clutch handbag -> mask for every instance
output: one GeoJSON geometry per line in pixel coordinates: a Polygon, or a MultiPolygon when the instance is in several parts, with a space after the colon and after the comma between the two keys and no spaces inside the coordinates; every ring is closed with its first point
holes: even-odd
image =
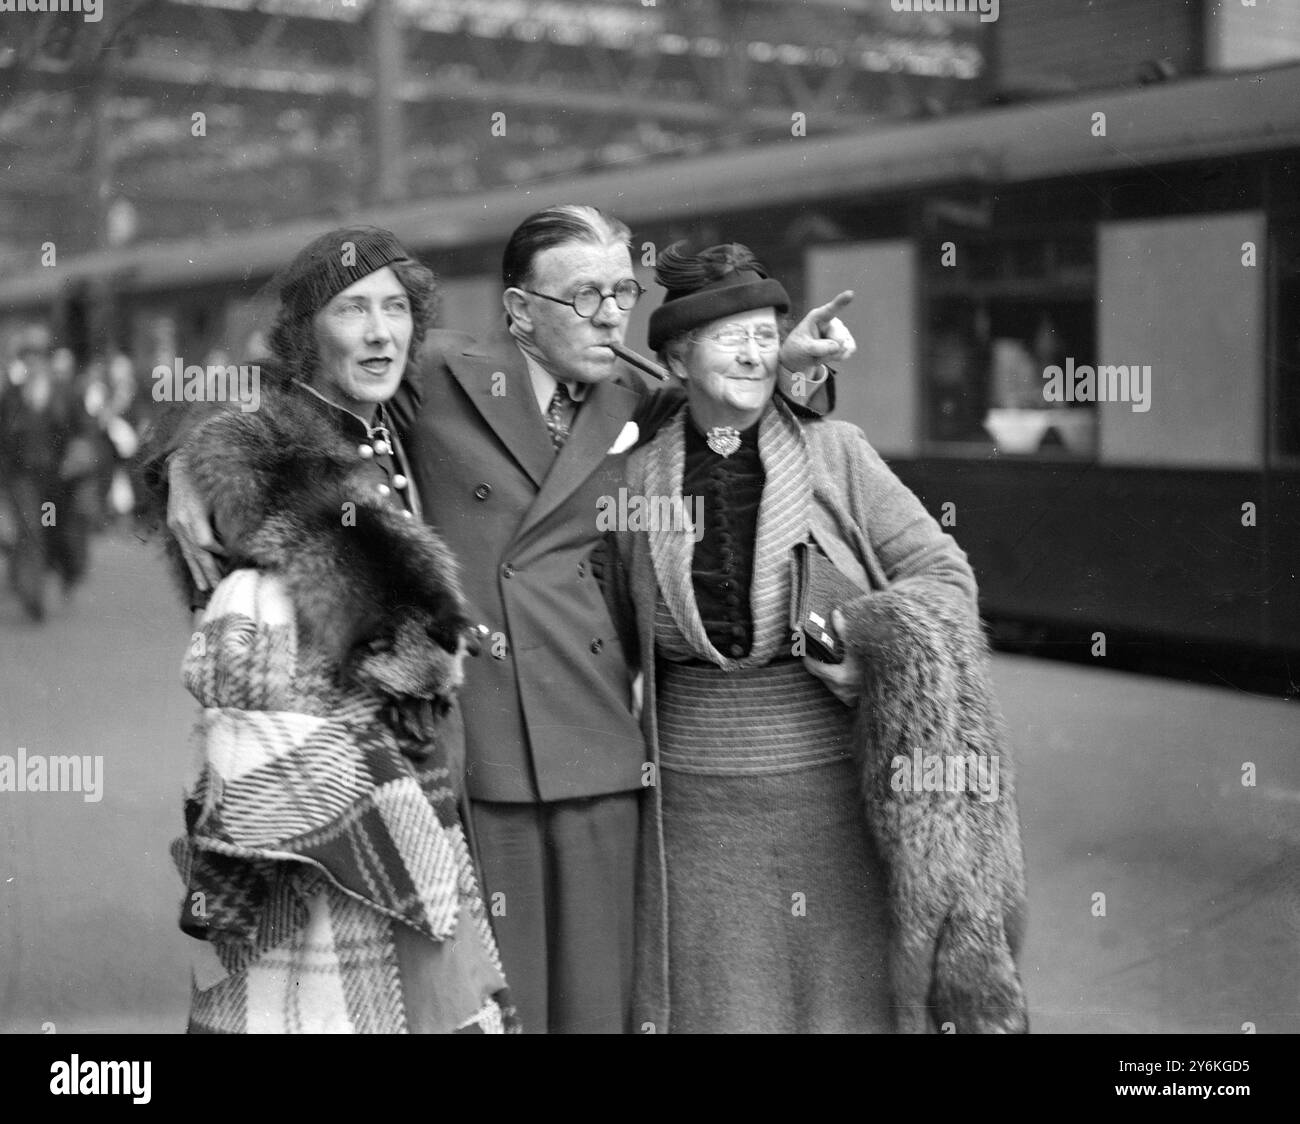
{"type": "Polygon", "coordinates": [[[792,628],[803,634],[805,654],[824,663],[837,664],[844,660],[843,644],[833,628],[831,614],[833,610],[868,592],[842,573],[816,542],[806,541],[796,544],[793,550],[792,596],[792,628]]]}

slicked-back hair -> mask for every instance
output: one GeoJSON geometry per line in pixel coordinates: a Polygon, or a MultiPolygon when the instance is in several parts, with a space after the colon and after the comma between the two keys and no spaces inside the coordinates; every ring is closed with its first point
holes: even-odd
{"type": "Polygon", "coordinates": [[[524,287],[529,283],[533,265],[538,255],[549,248],[573,242],[602,246],[614,243],[630,248],[631,232],[626,224],[592,206],[577,204],[558,204],[532,214],[514,230],[505,248],[502,267],[502,279],[504,288],[524,287]]]}

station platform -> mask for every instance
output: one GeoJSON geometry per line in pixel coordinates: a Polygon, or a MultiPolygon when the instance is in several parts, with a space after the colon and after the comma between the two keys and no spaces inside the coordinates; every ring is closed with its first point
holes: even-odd
{"type": "MultiPolygon", "coordinates": [[[[995,657],[996,682],[1020,765],[1019,796],[1029,877],[1030,924],[1023,962],[1034,1033],[1300,1032],[1300,710],[1291,702],[1108,670],[1001,654],[995,657]],[[1254,765],[1254,785],[1242,785],[1246,765],[1254,765]]],[[[176,926],[182,888],[166,849],[180,827],[180,794],[191,764],[188,733],[196,712],[177,671],[191,629],[155,547],[124,533],[95,540],[88,585],[39,628],[26,623],[15,600],[0,593],[0,753],[87,754],[104,756],[103,799],[91,804],[75,793],[0,793],[0,1032],[153,1032],[181,1032],[188,1004],[188,940],[176,926]]]]}

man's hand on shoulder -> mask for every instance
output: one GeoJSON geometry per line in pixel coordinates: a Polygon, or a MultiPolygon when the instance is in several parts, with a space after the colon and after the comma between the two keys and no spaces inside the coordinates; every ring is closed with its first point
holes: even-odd
{"type": "Polygon", "coordinates": [[[195,486],[182,451],[177,450],[168,460],[168,493],[167,526],[178,545],[196,586],[201,592],[210,592],[221,581],[222,573],[218,557],[227,555],[213,532],[211,510],[205,498],[195,486]]]}

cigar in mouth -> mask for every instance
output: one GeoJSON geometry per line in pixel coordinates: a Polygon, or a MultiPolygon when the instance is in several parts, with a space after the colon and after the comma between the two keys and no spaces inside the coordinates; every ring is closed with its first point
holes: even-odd
{"type": "Polygon", "coordinates": [[[662,381],[667,381],[670,377],[669,372],[655,362],[620,344],[611,344],[606,345],[621,359],[629,365],[662,381]]]}

